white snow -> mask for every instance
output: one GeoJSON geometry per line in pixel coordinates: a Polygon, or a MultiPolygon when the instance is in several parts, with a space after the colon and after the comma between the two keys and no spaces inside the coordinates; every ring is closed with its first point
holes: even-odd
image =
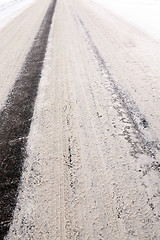
{"type": "Polygon", "coordinates": [[[4,8],[16,2],[19,2],[19,0],[0,0],[0,9],[4,8]]]}
{"type": "Polygon", "coordinates": [[[107,9],[120,16],[131,24],[132,24],[148,34],[157,39],[160,39],[160,0],[93,0],[96,2],[102,5],[107,8],[107,9]]]}
{"type": "Polygon", "coordinates": [[[36,1],[34,0],[0,0],[0,28],[4,27],[7,23],[11,21],[25,9],[30,6],[33,1],[36,1]]]}

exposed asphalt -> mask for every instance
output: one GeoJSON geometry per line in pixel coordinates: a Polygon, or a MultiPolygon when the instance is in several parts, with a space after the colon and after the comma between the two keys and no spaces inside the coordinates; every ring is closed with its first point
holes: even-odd
{"type": "Polygon", "coordinates": [[[62,0],[58,1],[54,0],[40,0],[29,10],[20,15],[14,23],[3,29],[8,33],[1,32],[0,36],[4,35],[1,48],[1,58],[4,62],[1,81],[2,105],[7,98],[5,106],[0,113],[0,159],[2,178],[0,207],[3,211],[0,217],[1,226],[0,239],[11,240],[47,239],[51,240],[64,239],[112,239],[116,240],[123,239],[133,240],[146,239],[160,240],[159,222],[160,218],[159,209],[160,133],[159,121],[160,117],[159,93],[160,89],[159,83],[160,75],[159,64],[160,46],[129,25],[91,1],[71,0],[62,0]],[[22,41],[16,42],[20,35],[23,35],[22,41]],[[7,97],[9,90],[13,85],[13,81],[16,81],[14,86],[7,97]],[[17,34],[19,22],[21,24],[20,33],[17,34]],[[15,75],[20,66],[21,70],[17,77],[15,75]],[[26,16],[24,28],[23,22],[24,14],[26,16]],[[24,57],[30,48],[30,50],[24,62],[24,57]],[[8,64],[11,60],[14,55],[13,64],[8,64]],[[26,50],[21,57],[23,46],[26,50]],[[52,21],[55,5],[56,12],[52,21]],[[5,44],[6,37],[9,42],[5,44]]]}
{"type": "Polygon", "coordinates": [[[23,167],[23,163],[26,156],[26,147],[27,139],[30,129],[34,108],[34,104],[36,99],[39,82],[41,77],[41,73],[43,66],[43,62],[45,55],[47,45],[48,41],[48,37],[56,4],[56,0],[52,0],[50,5],[46,13],[39,30],[35,38],[32,46],[26,57],[25,61],[12,89],[8,96],[6,103],[0,113],[0,197],[0,220],[1,218],[0,227],[0,239],[3,239],[7,233],[13,216],[13,212],[16,205],[16,201],[18,193],[18,188],[20,181],[23,167]]]}

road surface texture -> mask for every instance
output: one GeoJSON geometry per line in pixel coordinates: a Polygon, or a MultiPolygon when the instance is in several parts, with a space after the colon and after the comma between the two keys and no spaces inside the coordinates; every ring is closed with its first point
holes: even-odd
{"type": "Polygon", "coordinates": [[[1,172],[7,174],[1,184],[4,189],[3,198],[8,200],[8,207],[1,203],[1,208],[6,208],[8,212],[7,216],[2,212],[3,221],[1,225],[2,236],[7,240],[47,239],[52,240],[143,240],[160,240],[159,222],[160,218],[160,186],[159,182],[160,160],[160,86],[159,82],[160,76],[159,64],[160,56],[160,43],[152,39],[90,0],[69,0],[45,1],[39,0],[0,32],[0,59],[1,63],[0,82],[0,103],[1,109],[0,116],[1,172]],[[9,176],[7,167],[13,160],[17,167],[9,176]],[[44,34],[44,29],[48,29],[48,33],[44,34]],[[18,168],[19,175],[14,174],[18,168]],[[25,111],[22,111],[24,105],[25,111]]]}

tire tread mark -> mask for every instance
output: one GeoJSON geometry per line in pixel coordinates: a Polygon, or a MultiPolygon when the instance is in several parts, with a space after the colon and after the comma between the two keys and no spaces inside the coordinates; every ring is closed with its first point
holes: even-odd
{"type": "Polygon", "coordinates": [[[52,0],[50,4],[42,22],[39,30],[35,38],[32,46],[30,50],[27,55],[23,65],[22,66],[21,71],[18,75],[14,85],[8,96],[6,103],[0,113],[0,185],[0,210],[0,239],[3,239],[7,233],[13,216],[13,212],[16,205],[16,201],[18,193],[18,188],[21,176],[23,165],[24,160],[26,156],[26,152],[25,150],[27,142],[27,137],[29,133],[33,114],[34,110],[34,106],[37,94],[38,87],[41,76],[41,72],[43,67],[43,62],[45,55],[47,45],[48,41],[48,37],[56,4],[56,0],[52,0]]]}

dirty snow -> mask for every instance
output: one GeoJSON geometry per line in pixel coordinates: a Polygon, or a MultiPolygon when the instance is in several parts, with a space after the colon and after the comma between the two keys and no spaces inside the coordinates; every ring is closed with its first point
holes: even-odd
{"type": "MultiPolygon", "coordinates": [[[[159,181],[158,170],[160,153],[154,149],[158,144],[156,139],[160,137],[160,127],[159,123],[160,115],[160,87],[159,83],[160,75],[159,61],[160,51],[160,45],[110,13],[104,14],[104,9],[86,0],[58,0],[49,38],[48,46],[34,110],[27,148],[28,157],[25,161],[17,205],[14,213],[14,217],[6,240],[49,239],[47,240],[74,239],[84,240],[110,239],[119,240],[160,239],[159,222],[159,181]],[[143,124],[148,122],[148,127],[143,124]]],[[[15,42],[15,34],[17,30],[17,24],[13,24],[13,28],[7,32],[7,37],[12,37],[15,42]]],[[[28,18],[28,24],[31,29],[32,25],[34,15],[30,14],[28,18]]],[[[38,13],[40,9],[39,4],[42,0],[34,4],[34,12],[38,13]]],[[[9,57],[6,53],[1,58],[8,62],[9,57]]],[[[21,46],[25,46],[26,38],[21,40],[21,46]]],[[[21,22],[23,18],[22,14],[17,20],[21,22]]],[[[4,71],[8,73],[8,69],[5,64],[4,71]]],[[[28,36],[25,30],[23,36],[28,36]]]]}
{"type": "Polygon", "coordinates": [[[101,4],[108,9],[117,14],[127,21],[153,37],[160,40],[160,0],[93,0],[96,2],[101,4]]]}

